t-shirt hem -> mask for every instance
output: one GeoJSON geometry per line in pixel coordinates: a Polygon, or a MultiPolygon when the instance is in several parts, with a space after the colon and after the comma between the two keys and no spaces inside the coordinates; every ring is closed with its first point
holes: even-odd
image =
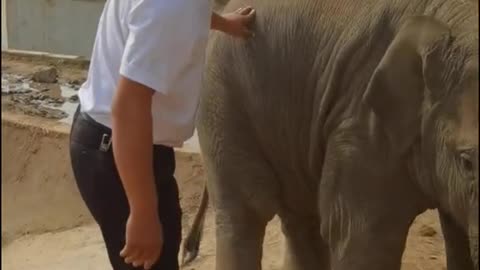
{"type": "Polygon", "coordinates": [[[121,75],[131,80],[146,86],[158,92],[166,95],[168,91],[167,87],[169,87],[167,83],[160,78],[159,74],[153,74],[152,72],[142,69],[131,63],[128,63],[121,66],[120,71],[120,75],[121,75]]]}
{"type": "MultiPolygon", "coordinates": [[[[176,148],[180,148],[184,146],[184,141],[188,140],[188,137],[186,140],[182,141],[169,141],[159,140],[154,139],[153,144],[156,145],[160,145],[168,147],[176,148]]],[[[110,118],[107,116],[95,114],[87,113],[92,119],[100,124],[105,126],[111,129],[111,127],[110,118]]]]}

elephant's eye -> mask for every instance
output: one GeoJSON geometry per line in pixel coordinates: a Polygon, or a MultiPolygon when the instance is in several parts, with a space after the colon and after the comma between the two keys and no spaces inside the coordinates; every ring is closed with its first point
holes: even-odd
{"type": "Polygon", "coordinates": [[[470,153],[466,151],[464,151],[460,153],[460,160],[462,168],[466,173],[472,173],[474,168],[473,167],[473,162],[470,153]]]}

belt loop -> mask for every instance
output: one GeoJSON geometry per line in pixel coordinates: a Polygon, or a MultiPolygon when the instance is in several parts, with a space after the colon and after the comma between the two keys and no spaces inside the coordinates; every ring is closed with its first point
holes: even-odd
{"type": "Polygon", "coordinates": [[[112,141],[110,136],[107,134],[103,134],[102,137],[101,144],[100,142],[99,150],[103,151],[104,152],[108,152],[111,146],[112,141]]]}

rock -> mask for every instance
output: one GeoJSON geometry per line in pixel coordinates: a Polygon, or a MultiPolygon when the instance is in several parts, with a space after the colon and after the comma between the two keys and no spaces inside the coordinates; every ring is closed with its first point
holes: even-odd
{"type": "Polygon", "coordinates": [[[51,119],[62,119],[68,117],[67,113],[61,110],[42,106],[41,104],[30,104],[12,103],[8,103],[6,104],[2,104],[2,106],[4,106],[8,107],[8,109],[25,114],[29,115],[38,116],[51,119]]]}
{"type": "Polygon", "coordinates": [[[47,95],[51,98],[53,99],[57,99],[62,97],[62,92],[61,87],[57,84],[55,84],[50,86],[49,91],[45,92],[45,95],[47,95]]]}
{"type": "Polygon", "coordinates": [[[25,80],[25,78],[21,77],[18,77],[14,78],[13,82],[16,83],[18,83],[19,84],[24,82],[25,80]]]}
{"type": "Polygon", "coordinates": [[[23,94],[28,94],[32,92],[32,90],[28,88],[12,88],[14,89],[6,88],[2,88],[2,96],[5,95],[23,94]]]}
{"type": "Polygon", "coordinates": [[[69,97],[68,100],[68,101],[72,103],[76,103],[80,100],[79,99],[78,95],[73,95],[69,97]]]}
{"type": "Polygon", "coordinates": [[[81,78],[83,79],[75,79],[68,81],[69,84],[74,85],[78,85],[78,86],[82,85],[85,81],[87,79],[81,78]]]}
{"type": "Polygon", "coordinates": [[[420,229],[419,231],[421,236],[426,237],[432,237],[436,235],[437,234],[436,230],[432,227],[427,225],[423,225],[420,229]]]}
{"type": "Polygon", "coordinates": [[[49,97],[48,95],[42,94],[37,94],[35,95],[34,95],[30,98],[32,99],[44,101],[48,99],[49,97]]]}
{"type": "Polygon", "coordinates": [[[68,81],[68,87],[69,87],[76,91],[80,89],[80,88],[86,80],[87,79],[81,78],[83,79],[75,79],[68,81]]]}
{"type": "Polygon", "coordinates": [[[55,83],[57,80],[58,70],[54,67],[41,67],[36,70],[32,75],[32,79],[34,82],[43,83],[55,83]]]}

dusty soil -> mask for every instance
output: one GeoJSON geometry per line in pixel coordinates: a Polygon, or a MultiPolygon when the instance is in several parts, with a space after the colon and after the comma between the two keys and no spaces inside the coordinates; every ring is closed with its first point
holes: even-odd
{"type": "MultiPolygon", "coordinates": [[[[25,270],[29,269],[44,270],[98,270],[110,269],[106,256],[100,233],[82,203],[73,180],[68,156],[68,125],[30,113],[15,109],[16,103],[12,102],[9,107],[2,109],[2,266],[9,270],[25,270]]],[[[435,211],[429,211],[418,218],[412,226],[403,260],[403,270],[446,270],[442,236],[435,211]]],[[[204,175],[203,168],[198,154],[177,151],[177,174],[181,195],[181,201],[184,211],[184,233],[190,225],[199,202],[204,175]]],[[[214,270],[215,239],[214,235],[213,210],[209,209],[199,258],[184,269],[193,270],[214,270]]],[[[283,237],[279,228],[279,222],[276,218],[269,226],[264,246],[265,254],[263,264],[266,270],[280,269],[283,249],[283,237]]],[[[41,61],[2,57],[2,72],[29,76],[33,68],[46,63],[41,61]]],[[[85,65],[57,64],[60,83],[77,80],[82,81],[86,77],[85,65]]],[[[9,95],[2,95],[2,106],[9,95]]],[[[372,257],[377,252],[372,249],[372,257]]]]}

